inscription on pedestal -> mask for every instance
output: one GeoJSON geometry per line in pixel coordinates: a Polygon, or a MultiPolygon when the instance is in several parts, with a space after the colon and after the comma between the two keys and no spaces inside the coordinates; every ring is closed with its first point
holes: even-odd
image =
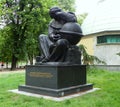
{"type": "Polygon", "coordinates": [[[54,76],[50,73],[38,72],[30,72],[29,75],[31,77],[37,77],[40,78],[38,77],[43,78],[52,78],[54,76]]]}

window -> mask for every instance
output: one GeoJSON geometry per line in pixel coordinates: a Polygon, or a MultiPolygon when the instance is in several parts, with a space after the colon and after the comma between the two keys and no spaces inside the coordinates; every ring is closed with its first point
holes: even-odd
{"type": "Polygon", "coordinates": [[[97,44],[106,43],[120,43],[120,35],[105,35],[103,36],[98,36],[97,39],[97,44]]]}

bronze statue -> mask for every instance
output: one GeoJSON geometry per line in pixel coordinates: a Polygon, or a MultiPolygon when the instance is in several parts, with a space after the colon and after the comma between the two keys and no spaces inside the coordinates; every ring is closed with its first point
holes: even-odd
{"type": "Polygon", "coordinates": [[[50,22],[48,30],[48,36],[47,36],[43,34],[39,36],[40,50],[41,48],[42,54],[41,56],[36,58],[36,61],[39,62],[43,63],[50,62],[62,62],[77,63],[81,63],[81,59],[72,60],[74,59],[73,57],[71,61],[71,59],[74,55],[78,57],[81,57],[80,52],[77,46],[76,45],[80,40],[82,36],[82,31],[78,23],[77,24],[77,19],[74,13],[70,12],[66,12],[62,11],[63,10],[58,7],[54,7],[50,9],[49,14],[50,16],[53,20],[50,22]]]}

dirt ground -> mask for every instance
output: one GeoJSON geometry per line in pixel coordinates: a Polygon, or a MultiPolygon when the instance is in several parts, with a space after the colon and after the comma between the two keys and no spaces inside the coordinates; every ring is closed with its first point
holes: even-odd
{"type": "Polygon", "coordinates": [[[13,71],[9,70],[11,69],[7,69],[3,68],[5,69],[0,69],[0,74],[3,73],[21,73],[25,72],[25,69],[17,69],[13,71]]]}

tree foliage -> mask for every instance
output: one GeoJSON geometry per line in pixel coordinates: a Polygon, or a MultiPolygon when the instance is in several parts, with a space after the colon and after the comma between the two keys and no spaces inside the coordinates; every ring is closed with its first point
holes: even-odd
{"type": "Polygon", "coordinates": [[[58,4],[58,6],[59,6],[63,9],[67,11],[71,11],[74,12],[75,10],[75,0],[57,0],[58,4]]]}
{"type": "Polygon", "coordinates": [[[77,14],[77,19],[79,24],[81,25],[83,22],[87,15],[87,13],[82,14],[78,15],[77,14]]]}
{"type": "Polygon", "coordinates": [[[118,53],[116,54],[120,56],[120,52],[118,53]]]}
{"type": "Polygon", "coordinates": [[[0,3],[0,15],[2,20],[3,18],[6,24],[6,27],[3,28],[1,32],[1,35],[5,38],[4,45],[3,43],[4,47],[2,50],[6,50],[2,53],[7,53],[7,51],[10,55],[12,60],[12,69],[16,68],[16,64],[18,60],[26,58],[25,57],[27,52],[32,54],[31,49],[33,50],[32,48],[27,51],[26,50],[26,45],[33,46],[35,49],[34,44],[38,42],[37,41],[33,42],[38,35],[45,32],[47,28],[47,25],[50,19],[48,13],[49,8],[54,4],[53,0],[1,0],[0,3]],[[8,51],[5,49],[10,49],[10,51],[8,51]],[[4,33],[7,31],[9,33],[4,33]],[[31,36],[33,37],[31,41],[31,36]]]}
{"type": "Polygon", "coordinates": [[[9,31],[9,27],[5,27],[4,29],[0,30],[1,41],[0,44],[1,42],[0,47],[0,60],[3,62],[8,62],[6,63],[10,62],[11,58],[11,53],[12,51],[11,46],[11,42],[10,44],[11,40],[10,36],[11,36],[9,31]]]}

